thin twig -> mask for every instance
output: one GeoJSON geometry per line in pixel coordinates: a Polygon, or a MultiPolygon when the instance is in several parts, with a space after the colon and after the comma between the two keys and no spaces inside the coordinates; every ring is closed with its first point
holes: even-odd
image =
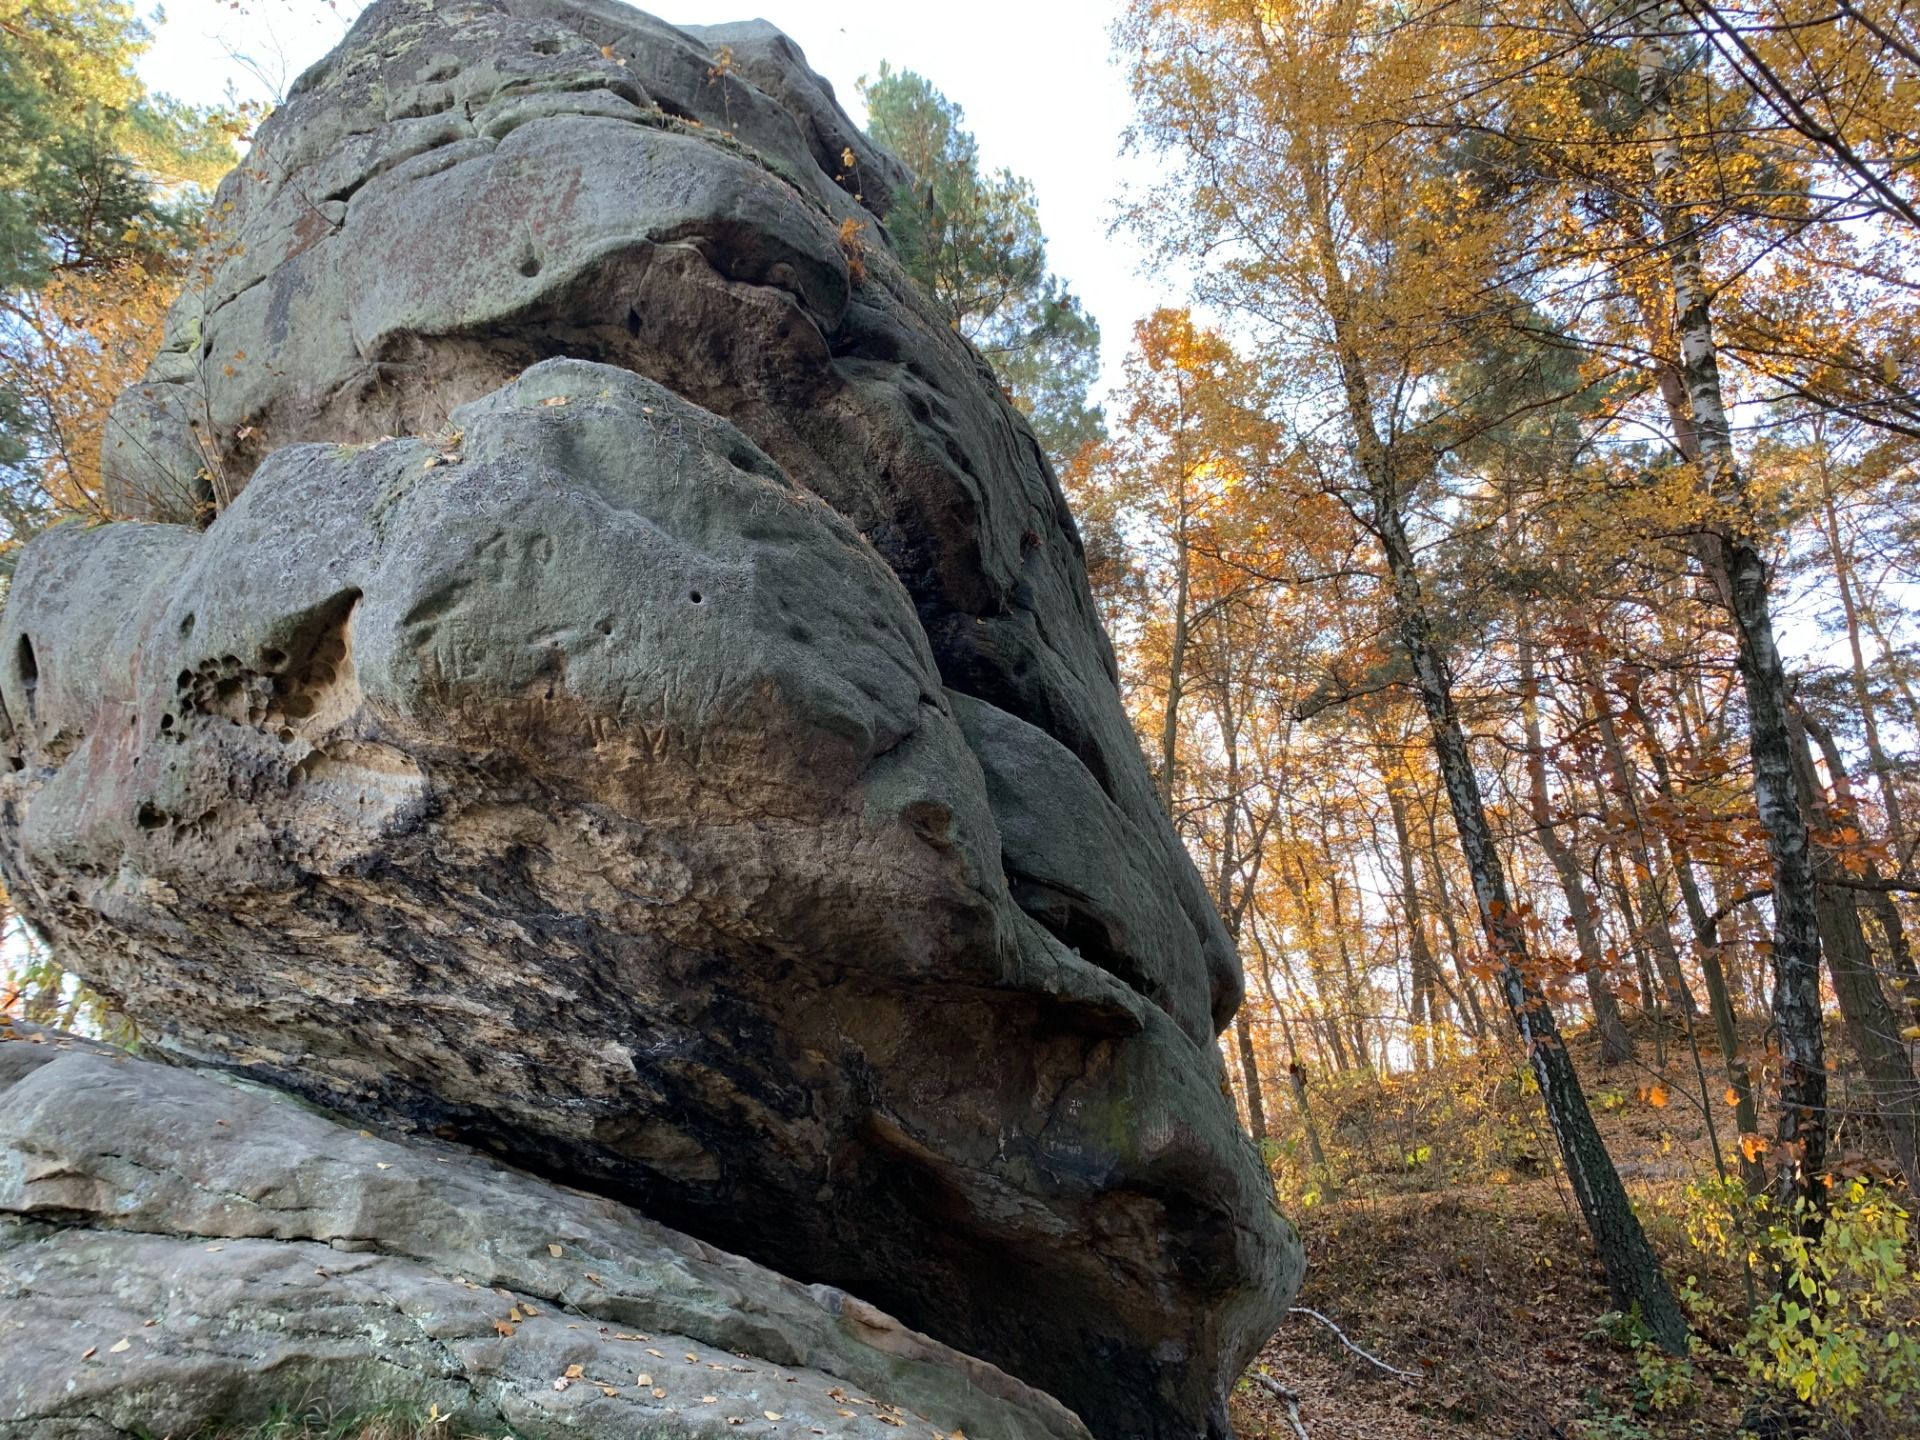
{"type": "Polygon", "coordinates": [[[1264,1372],[1251,1372],[1249,1377],[1286,1405],[1289,1422],[1298,1440],[1312,1440],[1299,1413],[1299,1395],[1264,1372]]]}
{"type": "Polygon", "coordinates": [[[1342,1331],[1340,1327],[1323,1314],[1311,1308],[1296,1306],[1291,1308],[1289,1313],[1303,1314],[1317,1321],[1331,1331],[1346,1348],[1383,1371],[1402,1378],[1417,1380],[1425,1378],[1422,1374],[1397,1368],[1380,1360],[1356,1344],[1342,1331]]]}

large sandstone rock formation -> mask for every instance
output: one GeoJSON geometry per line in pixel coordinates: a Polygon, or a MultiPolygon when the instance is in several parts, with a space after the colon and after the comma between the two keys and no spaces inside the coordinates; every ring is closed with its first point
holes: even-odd
{"type": "Polygon", "coordinates": [[[1105,1440],[1224,1430],[1223,1392],[1299,1283],[1300,1251],[1222,1094],[1215,1038],[1241,997],[1236,956],[1155,798],[1121,707],[1070,516],[1032,436],[977,355],[939,320],[885,248],[883,202],[903,172],[861,137],[787,40],[760,24],[688,33],[598,0],[380,0],[269,121],[219,201],[229,224],[150,378],[117,407],[108,456],[121,503],[160,522],[52,532],[22,558],[0,636],[0,859],[17,904],[138,1022],[151,1052],[248,1076],[347,1113],[481,1145],[793,1275],[842,1287],[1060,1397],[1105,1440]]]}

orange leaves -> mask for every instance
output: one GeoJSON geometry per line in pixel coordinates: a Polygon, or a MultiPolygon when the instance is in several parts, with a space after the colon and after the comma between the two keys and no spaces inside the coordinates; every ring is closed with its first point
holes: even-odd
{"type": "Polygon", "coordinates": [[[837,237],[848,267],[849,278],[857,284],[865,280],[866,274],[866,247],[863,235],[866,226],[850,217],[842,219],[838,228],[837,237]]]}
{"type": "Polygon", "coordinates": [[[1771,1148],[1769,1142],[1763,1137],[1754,1133],[1745,1133],[1740,1136],[1739,1147],[1742,1155],[1749,1164],[1758,1163],[1760,1157],[1771,1148]]]}

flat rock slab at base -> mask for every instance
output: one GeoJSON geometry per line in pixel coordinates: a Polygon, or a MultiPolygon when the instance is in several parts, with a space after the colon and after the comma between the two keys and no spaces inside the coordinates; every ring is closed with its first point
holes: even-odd
{"type": "Polygon", "coordinates": [[[616,1204],[550,1185],[451,1147],[400,1144],[351,1129],[257,1089],[49,1039],[0,1042],[0,1437],[23,1440],[188,1434],[265,1419],[279,1409],[348,1413],[386,1405],[441,1409],[455,1428],[612,1440],[700,1440],[723,1435],[948,1436],[957,1431],[977,1440],[1085,1440],[1086,1431],[1058,1402],[828,1286],[805,1287],[653,1223],[616,1204]]]}

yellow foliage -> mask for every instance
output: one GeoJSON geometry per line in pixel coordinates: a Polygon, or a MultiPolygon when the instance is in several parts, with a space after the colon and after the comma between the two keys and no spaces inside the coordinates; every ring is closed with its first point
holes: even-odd
{"type": "Polygon", "coordinates": [[[110,407],[120,391],[140,378],[160,346],[165,313],[177,290],[175,282],[131,264],[97,272],[57,274],[40,292],[14,297],[7,302],[12,321],[0,342],[0,387],[15,393],[38,422],[45,448],[28,460],[45,504],[59,515],[111,518],[101,484],[101,442],[110,407]]]}

